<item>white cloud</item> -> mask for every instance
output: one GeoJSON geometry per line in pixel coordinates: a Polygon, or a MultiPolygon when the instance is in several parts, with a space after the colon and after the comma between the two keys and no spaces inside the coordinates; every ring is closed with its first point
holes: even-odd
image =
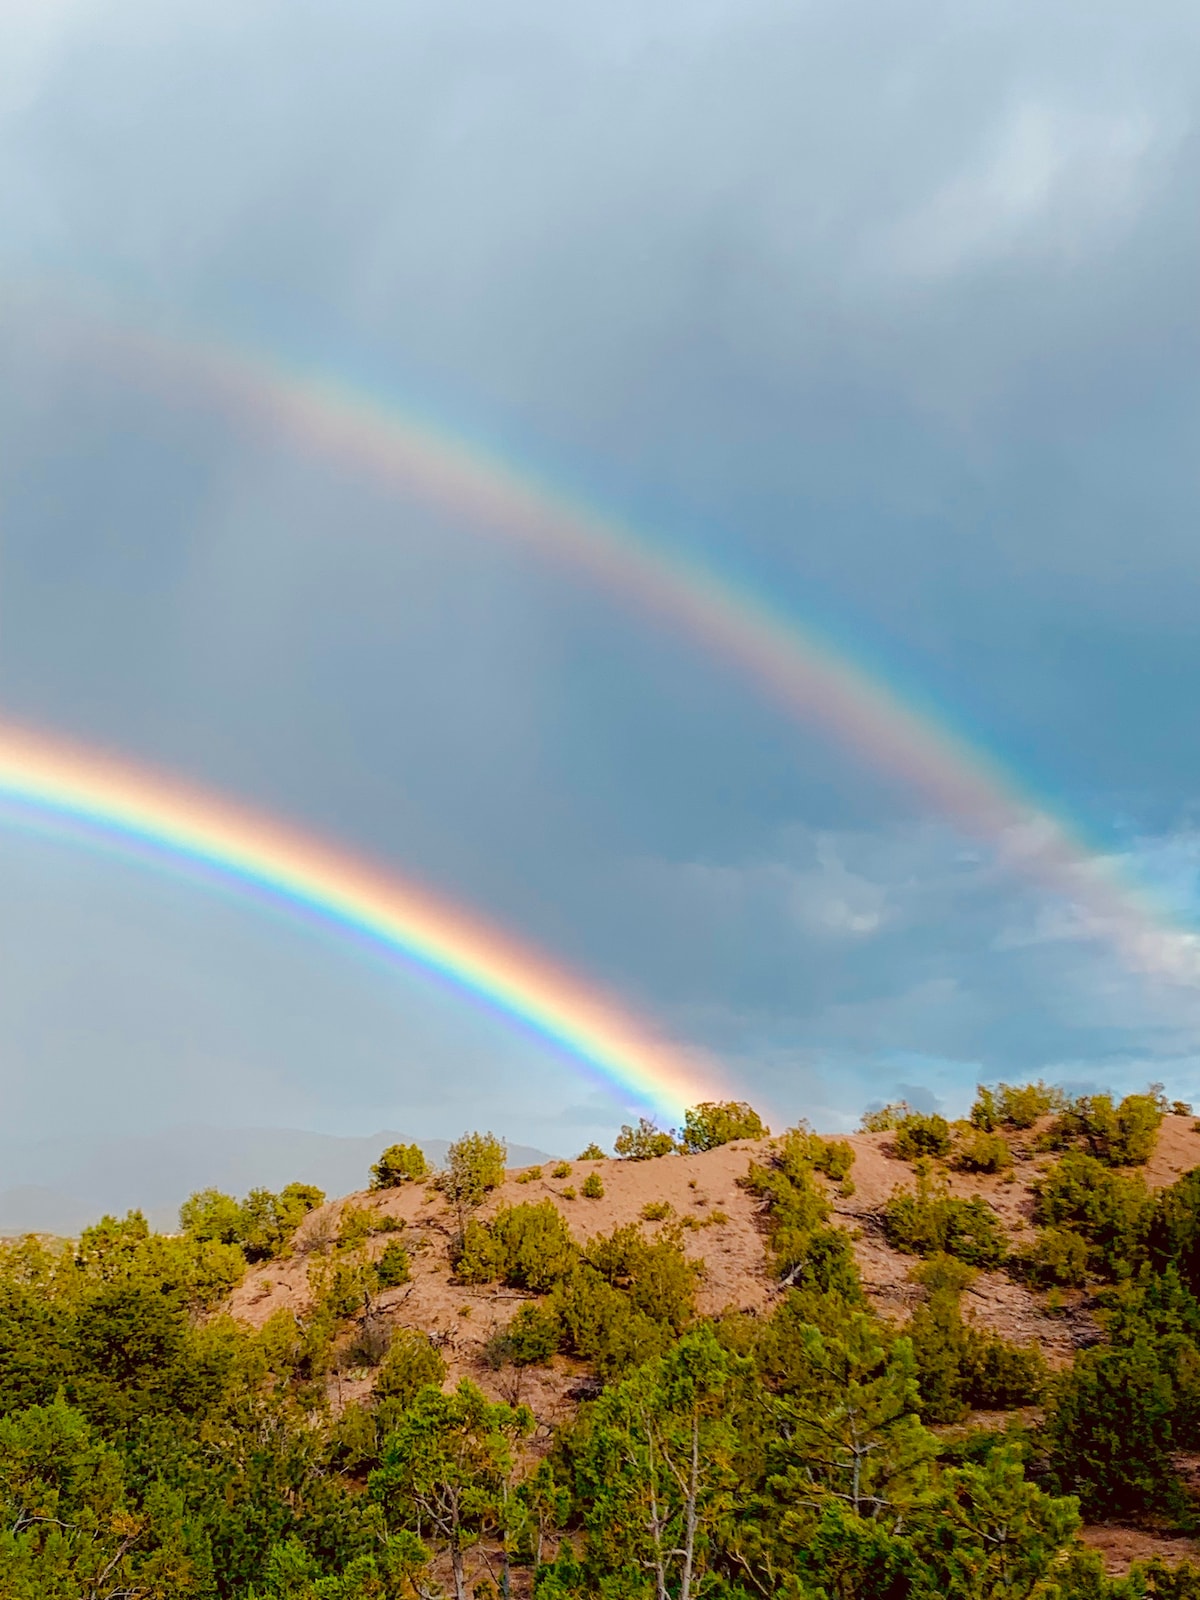
{"type": "Polygon", "coordinates": [[[880,931],[889,920],[887,887],[845,865],[840,840],[833,834],[794,829],[784,844],[803,858],[798,861],[789,855],[741,863],[692,862],[651,864],[636,870],[662,880],[663,891],[691,906],[695,915],[717,919],[745,915],[774,915],[799,932],[820,940],[864,938],[880,931]]]}
{"type": "Polygon", "coordinates": [[[983,151],[888,231],[879,254],[883,264],[902,275],[925,280],[941,280],[986,262],[1022,255],[1069,264],[1093,249],[1103,233],[1129,223],[1137,212],[1146,159],[1170,131],[1143,109],[1109,113],[1079,111],[1027,99],[1009,109],[985,143],[983,151]]]}
{"type": "Polygon", "coordinates": [[[788,906],[797,923],[813,932],[823,932],[837,936],[864,937],[876,933],[884,926],[887,916],[887,893],[885,887],[848,869],[839,851],[837,842],[830,834],[821,834],[816,841],[816,868],[805,871],[789,870],[788,906]]]}
{"type": "MultiPolygon", "coordinates": [[[[1052,897],[1037,902],[1022,918],[1001,928],[992,946],[998,950],[1014,950],[1061,943],[1101,943],[1118,952],[1129,968],[1194,990],[1200,982],[1200,936],[1189,927],[1200,911],[1200,834],[1189,828],[1154,836],[1138,837],[1124,850],[1093,858],[1078,868],[1079,899],[1052,897]]],[[[1023,836],[1005,841],[1010,858],[1019,862],[1024,855],[1036,862],[1039,832],[1033,824],[1023,836]]]]}
{"type": "Polygon", "coordinates": [[[93,0],[0,0],[0,119],[22,112],[36,99],[72,27],[78,19],[94,9],[93,0]]]}

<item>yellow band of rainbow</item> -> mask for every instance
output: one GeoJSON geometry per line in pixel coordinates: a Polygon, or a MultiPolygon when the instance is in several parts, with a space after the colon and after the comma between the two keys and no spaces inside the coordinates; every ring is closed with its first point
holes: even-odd
{"type": "Polygon", "coordinates": [[[291,909],[366,938],[490,1004],[638,1102],[676,1119],[685,1106],[718,1093],[716,1072],[698,1055],[691,1057],[631,1018],[621,1007],[532,948],[450,902],[282,823],[117,760],[0,724],[0,797],[146,848],[164,857],[205,866],[233,883],[267,894],[291,909]]]}

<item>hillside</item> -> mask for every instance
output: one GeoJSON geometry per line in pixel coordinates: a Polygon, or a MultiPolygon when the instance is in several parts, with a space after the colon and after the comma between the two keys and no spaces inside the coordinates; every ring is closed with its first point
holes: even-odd
{"type": "MultiPolygon", "coordinates": [[[[650,1237],[674,1231],[689,1218],[678,1234],[686,1257],[702,1265],[696,1307],[703,1316],[734,1310],[765,1314],[784,1292],[769,1270],[762,1229],[762,1203],[741,1184],[752,1162],[768,1162],[777,1140],[738,1141],[704,1153],[637,1161],[611,1159],[573,1163],[569,1178],[529,1177],[530,1168],[512,1168],[478,1211],[485,1222],[506,1207],[549,1200],[558,1208],[579,1244],[626,1224],[639,1224],[650,1237]],[[563,1198],[589,1172],[598,1174],[605,1190],[602,1199],[563,1198]],[[659,1222],[642,1222],[645,1207],[666,1202],[671,1214],[659,1222]]],[[[312,1213],[297,1234],[292,1255],[251,1271],[229,1300],[233,1315],[258,1328],[277,1310],[303,1316],[312,1303],[307,1274],[314,1247],[337,1232],[339,1217],[350,1207],[368,1207],[403,1224],[412,1263],[412,1282],[380,1293],[375,1307],[387,1322],[431,1335],[443,1350],[453,1378],[468,1375],[494,1396],[511,1396],[511,1384],[488,1367],[483,1354],[488,1341],[529,1295],[509,1289],[468,1286],[455,1282],[448,1255],[456,1220],[433,1183],[345,1195],[312,1213]]],[[[864,1289],[876,1312],[894,1323],[907,1317],[925,1294],[911,1276],[915,1258],[887,1245],[877,1221],[880,1210],[893,1194],[914,1184],[913,1165],[896,1157],[890,1132],[842,1135],[854,1152],[852,1197],[841,1198],[838,1184],[816,1175],[833,1208],[833,1220],[850,1233],[864,1289]]],[[[965,1314],[977,1324],[1019,1344],[1038,1346],[1054,1368],[1068,1364],[1075,1350],[1094,1342],[1098,1331],[1085,1292],[1067,1293],[1061,1310],[1048,1310],[1047,1295],[1027,1288],[1002,1271],[980,1272],[966,1292],[965,1314]]],[[[1033,1184],[1052,1158],[1033,1151],[1031,1136],[1012,1140],[1016,1160],[1010,1177],[946,1172],[952,1195],[980,1195],[997,1215],[1012,1250],[1028,1243],[1033,1231],[1033,1184]]],[[[1140,1172],[1150,1188],[1159,1189],[1200,1163],[1200,1136],[1193,1117],[1167,1114],[1160,1125],[1153,1154],[1140,1172]]],[[[521,1394],[547,1424],[559,1420],[578,1374],[564,1358],[521,1394]]],[[[369,1390],[370,1378],[334,1377],[333,1389],[343,1401],[369,1390]]],[[[392,1235],[380,1233],[368,1248],[378,1257],[392,1235]]]]}
{"type": "Polygon", "coordinates": [[[982,1090],[968,1125],[889,1106],[866,1121],[876,1130],[828,1140],[801,1126],[772,1138],[740,1102],[691,1108],[680,1146],[650,1124],[621,1131],[623,1156],[504,1169],[504,1147],[489,1135],[464,1135],[433,1173],[415,1144],[385,1150],[374,1170],[379,1187],[328,1201],[311,1185],[190,1196],[174,1234],[155,1234],[139,1212],[104,1219],[73,1241],[28,1237],[0,1247],[0,1593],[22,1600],[117,1592],[152,1600],[631,1600],[744,1600],[773,1593],[801,1600],[1200,1600],[1200,1135],[1191,1115],[1159,1094],[1072,1097],[1041,1084],[982,1090]]]}

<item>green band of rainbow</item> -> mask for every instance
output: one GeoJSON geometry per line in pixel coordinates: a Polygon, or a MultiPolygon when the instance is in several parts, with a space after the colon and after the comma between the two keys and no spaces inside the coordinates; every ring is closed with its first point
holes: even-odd
{"type": "Polygon", "coordinates": [[[227,879],[272,896],[288,906],[365,937],[491,1004],[621,1091],[672,1119],[684,1108],[718,1092],[715,1072],[698,1056],[690,1057],[633,1020],[623,1009],[534,950],[444,900],[282,824],[126,764],[0,724],[0,797],[131,841],[167,857],[203,865],[227,879]]]}

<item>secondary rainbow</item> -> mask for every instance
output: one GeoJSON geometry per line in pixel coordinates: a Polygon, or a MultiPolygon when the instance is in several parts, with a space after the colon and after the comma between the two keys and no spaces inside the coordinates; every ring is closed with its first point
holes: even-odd
{"type": "Polygon", "coordinates": [[[705,650],[736,665],[797,720],[818,725],[877,769],[899,778],[970,833],[999,843],[1004,859],[1087,909],[1089,927],[1116,944],[1136,967],[1190,983],[1200,977],[1200,942],[1109,861],[1090,848],[1074,825],[1052,813],[987,751],[804,626],[695,560],[672,553],[614,517],[596,511],[530,472],[373,395],[216,339],[150,330],[111,312],[76,311],[66,319],[59,309],[58,322],[75,349],[85,346],[115,361],[123,375],[210,402],[339,464],[470,519],[473,525],[547,554],[698,640],[705,650]]]}
{"type": "Polygon", "coordinates": [[[481,999],[543,1038],[591,1071],[672,1119],[683,1107],[720,1092],[714,1071],[630,1017],[621,1007],[538,952],[450,902],[280,822],[120,761],[0,724],[0,797],[42,815],[69,819],[93,831],[180,861],[201,865],[225,879],[270,896],[295,911],[363,937],[481,999]]]}

